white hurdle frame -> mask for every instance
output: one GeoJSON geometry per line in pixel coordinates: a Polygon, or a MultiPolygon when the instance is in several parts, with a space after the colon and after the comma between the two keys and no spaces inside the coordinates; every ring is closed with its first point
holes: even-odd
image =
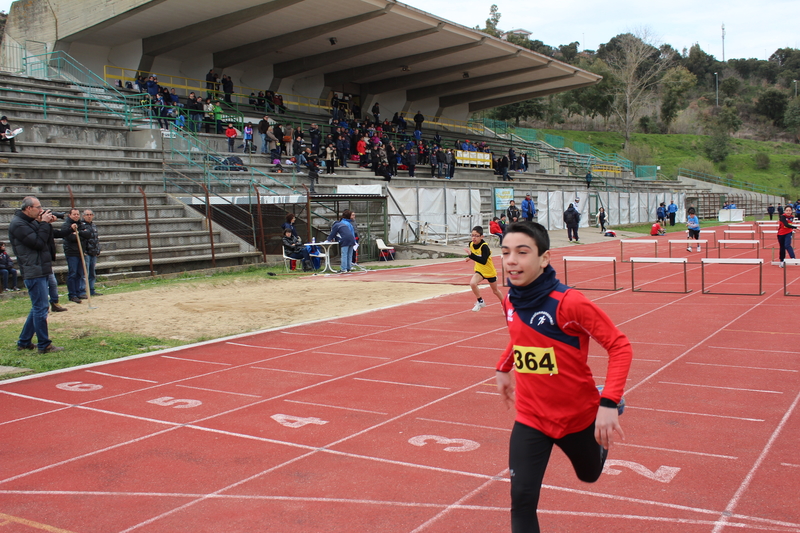
{"type": "Polygon", "coordinates": [[[723,244],[750,244],[755,245],[755,249],[757,253],[757,258],[760,258],[760,240],[742,240],[734,239],[732,240],[721,240],[717,242],[721,245],[717,248],[718,252],[718,258],[721,258],[721,251],[724,247],[723,244]]]}
{"type": "Polygon", "coordinates": [[[680,293],[680,291],[645,290],[647,289],[635,288],[635,279],[634,268],[636,263],[662,263],[683,264],[684,284],[684,289],[683,293],[688,293],[692,291],[688,287],[688,282],[687,267],[688,261],[686,257],[678,258],[655,258],[633,257],[630,259],[631,267],[631,292],[638,292],[665,293],[680,293]]]}
{"type": "Polygon", "coordinates": [[[789,266],[800,266],[800,259],[785,259],[784,264],[783,272],[784,292],[784,296],[800,297],[800,294],[793,294],[789,293],[788,289],[787,278],[787,271],[789,266]]]}
{"type": "Polygon", "coordinates": [[[757,295],[759,296],[764,294],[763,287],[763,259],[748,259],[704,258],[701,261],[701,282],[702,294],[727,295],[757,295]],[[728,264],[751,265],[759,265],[759,287],[757,293],[742,293],[720,292],[715,292],[713,293],[705,288],[705,264],[728,264]]]}
{"type": "Polygon", "coordinates": [[[658,240],[640,239],[620,239],[620,262],[630,262],[624,260],[624,243],[633,244],[654,244],[654,257],[658,257],[658,240]]]}
{"type": "Polygon", "coordinates": [[[567,267],[568,261],[604,262],[611,262],[612,264],[614,289],[580,287],[573,287],[580,290],[601,290],[606,291],[611,290],[615,291],[620,290],[624,287],[619,287],[617,283],[617,274],[616,263],[617,261],[615,257],[603,257],[581,256],[563,256],[564,268],[564,284],[569,286],[568,281],[567,267]]]}
{"type": "MultiPolygon", "coordinates": [[[[700,233],[700,237],[709,241],[709,247],[714,248],[718,247],[718,241],[716,231],[707,229],[702,229],[700,233]]],[[[685,230],[688,239],[689,230],[685,230]]]]}
{"type": "Polygon", "coordinates": [[[684,239],[680,240],[668,240],[669,252],[669,258],[672,258],[672,243],[691,246],[693,244],[705,244],[705,255],[707,259],[709,247],[708,246],[708,241],[704,239],[697,240],[691,239],[684,239]]]}
{"type": "Polygon", "coordinates": [[[751,229],[752,230],[723,230],[723,238],[727,238],[736,239],[735,235],[742,235],[747,234],[752,239],[756,238],[756,231],[751,229]]]}

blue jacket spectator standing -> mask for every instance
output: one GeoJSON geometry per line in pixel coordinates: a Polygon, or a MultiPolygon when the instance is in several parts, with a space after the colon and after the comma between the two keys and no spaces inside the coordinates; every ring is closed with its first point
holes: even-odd
{"type": "Polygon", "coordinates": [[[327,241],[338,241],[341,254],[341,273],[350,272],[352,256],[352,247],[356,244],[354,229],[349,221],[353,212],[346,208],[342,214],[342,218],[333,225],[327,241]]]}
{"type": "Polygon", "coordinates": [[[523,201],[522,200],[521,206],[522,216],[525,220],[530,222],[536,214],[535,204],[531,197],[531,193],[528,193],[523,201]]]}
{"type": "Polygon", "coordinates": [[[675,221],[676,215],[678,208],[676,204],[675,205],[673,201],[672,200],[667,209],[668,214],[670,223],[670,227],[675,225],[675,221]]]}

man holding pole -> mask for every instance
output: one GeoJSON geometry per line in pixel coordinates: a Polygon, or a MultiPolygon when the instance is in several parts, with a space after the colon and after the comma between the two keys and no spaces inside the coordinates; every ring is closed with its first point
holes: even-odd
{"type": "Polygon", "coordinates": [[[96,265],[97,257],[100,253],[100,245],[97,227],[94,223],[94,212],[90,209],[85,209],[83,215],[83,227],[89,235],[82,250],[85,259],[86,271],[85,270],[86,278],[84,282],[84,289],[79,297],[86,296],[85,288],[88,286],[90,296],[98,296],[103,295],[95,291],[96,273],[96,265]]]}
{"type": "Polygon", "coordinates": [[[67,260],[68,272],[67,282],[68,294],[68,299],[75,303],[81,303],[81,300],[88,298],[84,295],[82,298],[80,294],[85,294],[84,268],[82,248],[84,243],[90,236],[89,232],[83,227],[83,223],[80,219],[80,210],[76,208],[72,208],[62,227],[62,233],[69,233],[62,239],[64,254],[67,260]],[[82,242],[77,241],[79,236],[82,242]]]}

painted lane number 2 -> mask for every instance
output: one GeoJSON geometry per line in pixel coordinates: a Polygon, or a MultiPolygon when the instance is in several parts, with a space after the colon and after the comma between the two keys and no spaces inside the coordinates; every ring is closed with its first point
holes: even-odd
{"type": "Polygon", "coordinates": [[[444,451],[451,452],[465,452],[472,451],[479,448],[480,444],[474,441],[465,439],[454,439],[432,435],[420,435],[407,440],[410,444],[421,447],[426,445],[428,441],[432,441],[437,444],[446,445],[451,445],[443,448],[444,451]]]}
{"type": "Polygon", "coordinates": [[[628,468],[637,473],[649,479],[663,483],[669,483],[678,473],[681,469],[677,467],[661,466],[654,472],[638,463],[621,460],[607,460],[604,466],[603,474],[618,475],[622,473],[621,470],[610,468],[614,466],[628,468]]]}

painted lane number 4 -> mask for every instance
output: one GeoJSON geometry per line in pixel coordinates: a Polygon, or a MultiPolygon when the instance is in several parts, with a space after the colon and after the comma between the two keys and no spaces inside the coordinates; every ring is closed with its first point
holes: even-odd
{"type": "Polygon", "coordinates": [[[614,475],[619,475],[623,471],[611,468],[614,466],[628,468],[637,473],[649,479],[663,483],[669,483],[678,473],[681,469],[677,467],[661,466],[654,472],[640,464],[635,462],[620,460],[607,460],[604,466],[603,474],[614,475]]]}
{"type": "Polygon", "coordinates": [[[291,428],[300,428],[306,425],[312,424],[315,425],[324,425],[329,422],[315,417],[300,417],[283,414],[275,414],[270,417],[283,426],[291,428]]]}
{"type": "Polygon", "coordinates": [[[465,452],[472,451],[480,447],[480,444],[474,441],[465,439],[454,439],[432,435],[420,435],[407,440],[410,444],[421,447],[426,445],[428,441],[432,441],[437,444],[446,445],[453,445],[444,447],[443,450],[449,452],[465,452]]]}

